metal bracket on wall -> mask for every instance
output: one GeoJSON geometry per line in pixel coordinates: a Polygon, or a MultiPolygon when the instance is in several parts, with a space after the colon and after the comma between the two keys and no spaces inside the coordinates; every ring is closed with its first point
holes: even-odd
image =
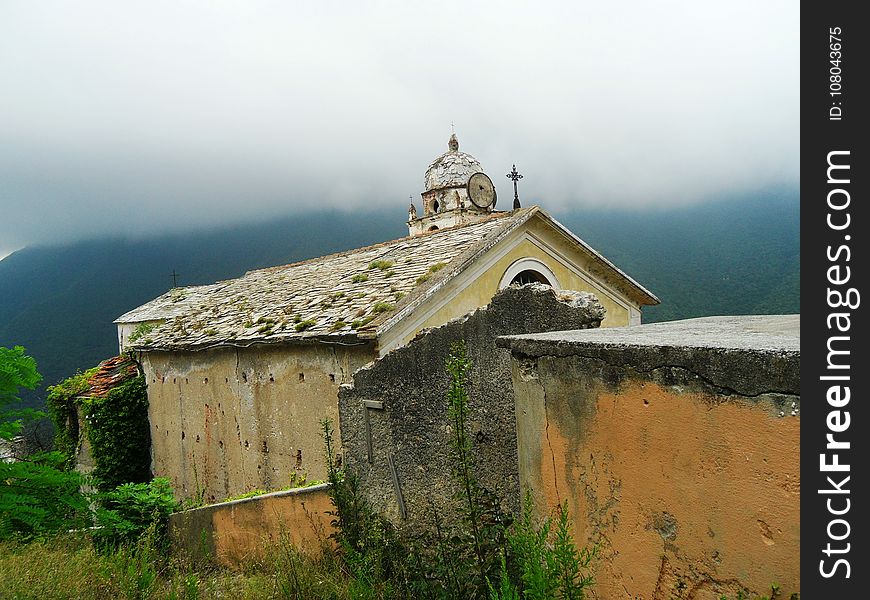
{"type": "Polygon", "coordinates": [[[393,484],[397,499],[400,515],[403,520],[407,518],[407,512],[402,493],[394,460],[394,456],[392,452],[388,452],[387,457],[393,484]]]}
{"type": "Polygon", "coordinates": [[[383,402],[381,401],[363,400],[364,414],[364,419],[367,447],[367,459],[370,464],[373,462],[373,447],[369,409],[383,410],[383,402]]]}

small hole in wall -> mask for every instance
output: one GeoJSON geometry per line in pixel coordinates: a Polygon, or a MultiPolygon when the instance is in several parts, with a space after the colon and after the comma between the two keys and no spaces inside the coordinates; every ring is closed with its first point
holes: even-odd
{"type": "Polygon", "coordinates": [[[247,383],[247,376],[246,372],[242,372],[242,378],[243,382],[247,383]]]}
{"type": "Polygon", "coordinates": [[[176,378],[173,378],[172,383],[175,384],[176,382],[176,378]]]}
{"type": "Polygon", "coordinates": [[[209,381],[207,377],[203,379],[203,384],[208,384],[208,380],[209,381]]]}
{"type": "Polygon", "coordinates": [[[152,378],[152,383],[156,383],[156,379],[154,378],[152,378]]]}
{"type": "Polygon", "coordinates": [[[272,374],[270,374],[269,379],[270,382],[274,382],[274,378],[272,374]]]}
{"type": "Polygon", "coordinates": [[[249,443],[246,439],[244,442],[244,446],[246,450],[247,449],[249,448],[249,443]]]}
{"type": "Polygon", "coordinates": [[[224,449],[223,448],[224,445],[222,440],[219,440],[218,444],[220,449],[224,449]]]}
{"type": "Polygon", "coordinates": [[[184,440],[185,438],[185,433],[183,430],[181,433],[181,439],[184,440]]]}
{"type": "Polygon", "coordinates": [[[198,443],[200,442],[200,437],[201,436],[197,435],[195,440],[197,444],[198,443]]]}
{"type": "Polygon", "coordinates": [[[330,383],[331,382],[333,382],[334,383],[336,379],[335,374],[329,374],[330,383]]]}
{"type": "Polygon", "coordinates": [[[268,447],[267,442],[265,439],[262,444],[262,452],[264,453],[268,453],[268,447]]]}
{"type": "Polygon", "coordinates": [[[644,399],[643,402],[644,406],[649,406],[649,401],[646,399],[644,399]]]}
{"type": "Polygon", "coordinates": [[[189,384],[189,379],[187,378],[185,378],[185,384],[189,384]]]}
{"type": "Polygon", "coordinates": [[[302,464],[302,450],[298,449],[296,453],[296,468],[301,468],[302,464]]]}
{"type": "Polygon", "coordinates": [[[298,381],[303,383],[305,378],[304,373],[300,372],[298,376],[298,381]]]}
{"type": "Polygon", "coordinates": [[[225,378],[225,383],[228,383],[229,379],[228,381],[228,378],[225,378]]]}
{"type": "Polygon", "coordinates": [[[161,378],[161,383],[165,383],[165,376],[164,376],[162,377],[161,378]]]}

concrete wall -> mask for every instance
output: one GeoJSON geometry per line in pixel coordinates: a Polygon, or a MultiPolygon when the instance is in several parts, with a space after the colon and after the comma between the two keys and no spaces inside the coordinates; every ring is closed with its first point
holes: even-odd
{"type": "Polygon", "coordinates": [[[315,344],[287,346],[255,346],[248,348],[225,348],[191,352],[148,352],[139,357],[147,379],[154,476],[169,477],[178,496],[190,498],[203,493],[206,500],[214,502],[258,489],[275,490],[290,485],[292,476],[306,475],[309,481],[326,479],[324,452],[320,420],[326,418],[338,423],[337,394],[339,385],[350,381],[353,371],[373,359],[374,351],[370,345],[351,347],[315,344]]]}
{"type": "Polygon", "coordinates": [[[522,489],[531,492],[542,515],[562,500],[568,502],[579,541],[600,544],[602,552],[597,568],[596,598],[718,600],[723,594],[735,599],[739,590],[763,595],[774,581],[782,585],[785,599],[800,589],[799,322],[797,317],[705,318],[619,330],[556,333],[498,341],[501,346],[511,346],[522,489]]]}
{"type": "Polygon", "coordinates": [[[246,499],[212,505],[173,514],[169,520],[169,531],[173,546],[196,558],[209,558],[222,565],[230,567],[243,567],[247,561],[268,558],[268,553],[274,551],[280,541],[291,542],[295,548],[310,554],[318,554],[332,532],[330,512],[333,508],[327,494],[328,484],[274,493],[246,499]]]}
{"type": "Polygon", "coordinates": [[[506,499],[508,510],[519,506],[516,435],[509,352],[495,347],[495,337],[509,333],[552,330],[564,327],[597,327],[603,315],[602,307],[591,296],[574,292],[557,293],[548,286],[533,285],[520,288],[509,288],[497,294],[489,306],[426,333],[354,374],[353,385],[343,386],[339,395],[341,433],[346,466],[359,475],[361,488],[375,509],[399,525],[419,519],[429,522],[431,502],[438,506],[449,501],[453,494],[449,456],[450,430],[446,396],[450,381],[444,364],[453,343],[465,340],[473,367],[470,374],[470,416],[468,425],[478,469],[477,476],[484,485],[506,499]],[[400,506],[404,503],[408,521],[404,520],[400,506]]]}

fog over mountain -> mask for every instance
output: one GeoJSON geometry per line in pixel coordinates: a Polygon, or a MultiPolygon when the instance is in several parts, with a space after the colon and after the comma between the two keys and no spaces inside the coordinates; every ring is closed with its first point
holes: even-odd
{"type": "MultiPolygon", "coordinates": [[[[37,361],[48,385],[117,353],[117,339],[113,319],[171,288],[171,271],[178,272],[178,285],[202,284],[239,276],[249,269],[276,265],[405,236],[404,211],[373,210],[364,218],[353,212],[317,211],[286,218],[192,234],[161,235],[135,239],[103,238],[63,245],[29,247],[0,260],[0,346],[24,345],[37,361]]],[[[558,211],[545,206],[559,220],[663,300],[661,306],[644,308],[644,322],[717,314],[790,313],[800,312],[799,215],[795,209],[797,189],[776,188],[693,207],[639,214],[631,211],[558,211]]],[[[42,392],[26,395],[30,404],[41,404],[42,392]]]]}
{"type": "Polygon", "coordinates": [[[0,3],[0,217],[0,256],[24,246],[123,234],[147,235],[258,223],[317,208],[351,209],[367,219],[372,208],[403,211],[410,195],[419,201],[425,167],[445,149],[453,121],[463,150],[477,156],[505,199],[513,195],[505,176],[514,162],[525,177],[520,185],[523,196],[564,212],[601,207],[650,210],[697,205],[778,185],[797,186],[799,151],[799,5],[784,1],[578,3],[574,2],[504,2],[373,3],[183,2],[160,0],[144,3],[46,0],[0,3]]]}

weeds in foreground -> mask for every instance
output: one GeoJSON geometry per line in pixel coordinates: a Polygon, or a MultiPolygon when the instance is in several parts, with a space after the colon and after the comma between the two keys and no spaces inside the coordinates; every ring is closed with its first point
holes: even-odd
{"type": "Polygon", "coordinates": [[[335,459],[331,423],[322,422],[332,500],[335,507],[333,524],[341,567],[348,576],[348,588],[355,598],[422,598],[460,600],[473,599],[508,600],[557,598],[579,600],[593,581],[588,570],[596,552],[592,549],[577,549],[571,536],[567,506],[561,506],[554,516],[537,523],[533,520],[531,503],[528,499],[522,517],[516,524],[502,509],[500,499],[480,484],[476,478],[473,448],[467,429],[469,411],[468,376],[471,366],[463,343],[453,347],[446,363],[450,384],[447,400],[447,409],[451,424],[452,477],[456,490],[452,505],[438,509],[433,501],[430,506],[431,523],[427,531],[401,536],[389,522],[373,512],[362,493],[356,476],[339,468],[335,459]]]}

